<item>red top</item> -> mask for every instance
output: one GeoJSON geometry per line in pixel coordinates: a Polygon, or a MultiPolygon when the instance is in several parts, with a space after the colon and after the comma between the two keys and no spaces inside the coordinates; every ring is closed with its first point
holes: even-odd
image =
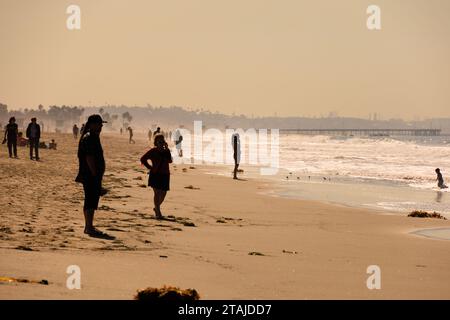
{"type": "Polygon", "coordinates": [[[143,155],[140,161],[144,164],[150,159],[152,162],[151,174],[170,174],[169,163],[172,163],[172,159],[171,154],[169,149],[165,149],[161,151],[155,147],[150,149],[147,153],[143,155]]]}

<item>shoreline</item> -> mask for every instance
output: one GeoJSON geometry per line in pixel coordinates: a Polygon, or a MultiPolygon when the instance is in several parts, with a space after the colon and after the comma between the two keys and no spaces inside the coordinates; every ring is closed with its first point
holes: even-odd
{"type": "Polygon", "coordinates": [[[73,181],[76,171],[76,144],[70,135],[53,135],[62,146],[58,151],[42,150],[42,163],[31,162],[22,156],[20,160],[8,160],[4,148],[0,150],[1,179],[8,182],[1,185],[0,276],[50,281],[48,286],[29,284],[0,284],[0,299],[131,299],[137,289],[167,285],[196,289],[203,299],[449,299],[450,291],[444,280],[450,278],[450,259],[448,241],[428,239],[408,233],[420,229],[450,227],[449,221],[377,214],[370,210],[335,206],[315,201],[280,198],[262,194],[272,187],[265,180],[249,178],[245,181],[209,174],[210,166],[188,165],[172,165],[172,184],[162,211],[175,219],[159,221],[152,218],[152,191],[144,187],[146,174],[137,162],[148,144],[143,140],[137,140],[135,145],[128,145],[125,137],[119,138],[106,135],[102,138],[107,166],[105,185],[111,192],[99,201],[102,209],[96,213],[95,221],[99,228],[117,237],[112,241],[91,238],[83,234],[82,191],[73,181]],[[370,290],[366,287],[367,267],[374,264],[381,266],[383,281],[382,290],[370,290]],[[80,265],[82,290],[68,290],[65,285],[68,275],[65,271],[69,265],[80,265]],[[15,198],[7,197],[8,192],[14,192],[15,198]],[[183,222],[193,222],[195,226],[187,226],[183,222]],[[19,245],[32,251],[18,250],[19,245]]]}
{"type": "MultiPolygon", "coordinates": [[[[365,209],[384,214],[406,215],[411,212],[417,210],[432,212],[438,212],[450,220],[450,193],[445,190],[427,190],[413,187],[404,182],[400,182],[385,180],[360,179],[353,177],[310,175],[308,180],[308,175],[300,174],[284,169],[279,169],[279,173],[273,176],[263,176],[258,173],[258,166],[244,166],[245,172],[240,176],[246,179],[250,178],[262,181],[273,186],[265,193],[271,196],[292,199],[315,201],[337,206],[365,209]]],[[[208,165],[205,167],[211,167],[209,174],[225,177],[229,168],[223,165],[217,166],[214,173],[214,166],[208,165]]]]}

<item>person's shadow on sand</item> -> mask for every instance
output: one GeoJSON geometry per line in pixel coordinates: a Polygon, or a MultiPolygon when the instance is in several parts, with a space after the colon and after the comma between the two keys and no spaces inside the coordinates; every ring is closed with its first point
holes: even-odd
{"type": "Polygon", "coordinates": [[[115,240],[116,238],[116,237],[100,231],[96,231],[98,232],[88,233],[88,235],[89,237],[102,239],[109,240],[115,240]]]}

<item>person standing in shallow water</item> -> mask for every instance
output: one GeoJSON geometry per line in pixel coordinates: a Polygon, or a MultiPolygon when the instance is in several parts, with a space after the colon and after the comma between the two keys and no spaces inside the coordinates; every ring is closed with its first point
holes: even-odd
{"type": "Polygon", "coordinates": [[[100,196],[104,195],[104,189],[102,189],[102,180],[105,170],[105,162],[100,137],[101,130],[104,122],[100,115],[90,115],[79,142],[78,152],[79,164],[79,171],[75,181],[82,183],[85,196],[83,209],[85,220],[85,226],[84,233],[94,237],[102,237],[107,235],[96,229],[93,225],[94,214],[98,207],[100,196]]]}
{"type": "Polygon", "coordinates": [[[442,189],[449,188],[444,184],[444,180],[439,168],[438,167],[435,171],[437,175],[438,187],[442,189]]]}
{"type": "Polygon", "coordinates": [[[163,218],[160,207],[164,200],[170,185],[170,175],[169,164],[172,163],[172,156],[167,144],[162,134],[157,134],[154,138],[154,147],[142,156],[140,160],[145,167],[150,170],[148,185],[153,188],[154,194],[154,211],[157,219],[163,218]],[[152,165],[147,162],[151,159],[152,165]]]}
{"type": "Polygon", "coordinates": [[[4,143],[6,139],[7,141],[7,145],[10,159],[14,156],[16,159],[17,157],[17,148],[18,130],[18,126],[15,122],[15,117],[10,117],[8,125],[6,125],[4,140],[4,143]]]}

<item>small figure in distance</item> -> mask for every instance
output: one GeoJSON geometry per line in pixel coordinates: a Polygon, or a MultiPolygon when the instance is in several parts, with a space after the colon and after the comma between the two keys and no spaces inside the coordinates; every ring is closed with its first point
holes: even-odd
{"type": "Polygon", "coordinates": [[[17,158],[17,150],[18,130],[18,126],[15,122],[15,117],[11,117],[8,124],[6,125],[4,138],[2,144],[6,143],[7,142],[8,151],[9,153],[9,157],[12,158],[12,157],[17,158]]]}
{"type": "Polygon", "coordinates": [[[178,128],[175,132],[174,139],[174,143],[175,143],[178,154],[178,155],[181,159],[183,156],[182,143],[183,137],[180,132],[178,128]]]}
{"type": "Polygon", "coordinates": [[[33,117],[27,128],[26,133],[27,138],[29,139],[30,153],[30,158],[31,160],[36,159],[34,160],[39,161],[39,143],[41,131],[40,129],[40,125],[36,123],[37,119],[33,117]],[[33,158],[33,150],[34,148],[35,158],[33,158]]]}
{"type": "Polygon", "coordinates": [[[56,150],[57,148],[57,144],[53,138],[49,144],[49,149],[52,150],[56,150]]]}
{"type": "Polygon", "coordinates": [[[76,124],[74,124],[73,129],[73,134],[75,141],[78,137],[79,131],[79,129],[76,124]]]}
{"type": "Polygon", "coordinates": [[[129,141],[130,145],[131,143],[135,144],[135,141],[133,139],[133,131],[131,127],[128,127],[127,129],[129,132],[129,141]]]}
{"type": "Polygon", "coordinates": [[[435,170],[435,171],[437,175],[438,187],[442,189],[448,188],[448,186],[444,184],[444,180],[439,168],[438,168],[436,169],[435,170]]]}
{"type": "Polygon", "coordinates": [[[240,161],[240,156],[241,152],[240,147],[240,137],[238,133],[236,133],[232,134],[232,136],[233,156],[235,164],[233,174],[233,179],[238,179],[237,174],[240,161]]]}

